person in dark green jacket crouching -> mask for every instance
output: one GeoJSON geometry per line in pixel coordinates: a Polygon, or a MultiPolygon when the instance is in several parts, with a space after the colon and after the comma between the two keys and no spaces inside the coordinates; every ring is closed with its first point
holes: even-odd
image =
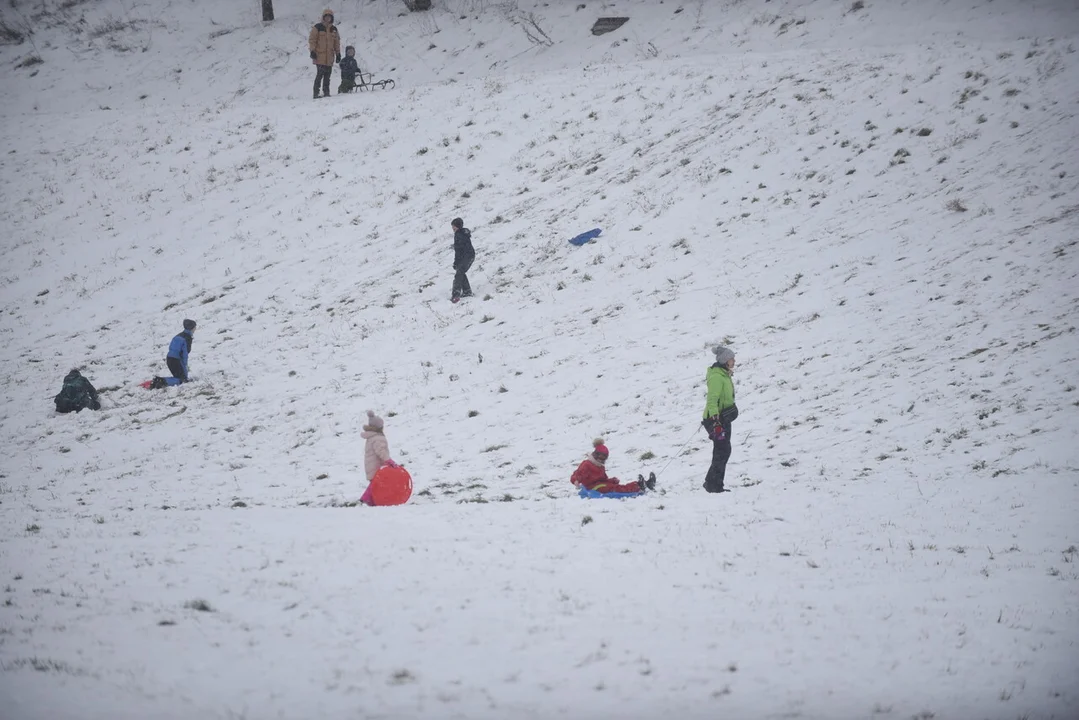
{"type": "Polygon", "coordinates": [[[713,349],[717,361],[708,369],[706,377],[707,389],[706,406],[702,423],[713,443],[713,451],[712,460],[704,482],[704,489],[711,493],[720,493],[725,491],[724,483],[726,466],[732,452],[731,439],[731,425],[738,414],[732,377],[735,365],[735,355],[728,347],[718,346],[713,349]]]}
{"type": "Polygon", "coordinates": [[[88,379],[81,375],[78,369],[72,369],[64,379],[62,390],[54,399],[56,411],[60,413],[78,412],[84,409],[99,410],[101,406],[99,400],[98,393],[88,379]]]}

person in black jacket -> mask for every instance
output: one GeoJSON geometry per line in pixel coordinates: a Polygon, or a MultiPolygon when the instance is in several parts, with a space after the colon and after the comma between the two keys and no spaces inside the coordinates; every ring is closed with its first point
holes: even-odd
{"type": "Polygon", "coordinates": [[[341,72],[341,82],[338,90],[339,94],[342,93],[352,92],[355,87],[355,80],[360,71],[355,56],[355,48],[351,45],[346,47],[345,52],[345,57],[338,62],[341,72]]]}
{"type": "Polygon", "coordinates": [[[78,412],[84,409],[99,410],[101,406],[99,400],[98,393],[91,383],[76,369],[72,369],[64,379],[62,391],[54,398],[56,411],[60,413],[78,412]]]}
{"type": "Polygon", "coordinates": [[[463,297],[469,297],[473,295],[466,273],[473,263],[475,258],[475,251],[471,241],[471,231],[464,227],[462,218],[452,219],[451,226],[454,230],[454,264],[455,276],[452,288],[451,302],[456,303],[463,297]]]}

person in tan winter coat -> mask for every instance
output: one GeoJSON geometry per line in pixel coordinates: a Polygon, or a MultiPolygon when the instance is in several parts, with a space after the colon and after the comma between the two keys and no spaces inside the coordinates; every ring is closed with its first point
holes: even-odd
{"type": "Polygon", "coordinates": [[[341,49],[339,33],[334,23],[334,16],[332,10],[326,9],[323,13],[321,22],[314,25],[309,35],[309,48],[311,60],[317,66],[317,72],[314,84],[314,98],[319,99],[319,87],[321,83],[323,96],[330,96],[330,80],[334,62],[341,62],[341,49]]]}
{"type": "Polygon", "coordinates": [[[361,437],[365,439],[364,467],[369,486],[361,498],[361,502],[372,505],[370,483],[380,468],[386,466],[397,467],[396,463],[391,459],[387,440],[384,434],[384,420],[369,409],[367,413],[368,418],[367,422],[363,427],[361,437]]]}

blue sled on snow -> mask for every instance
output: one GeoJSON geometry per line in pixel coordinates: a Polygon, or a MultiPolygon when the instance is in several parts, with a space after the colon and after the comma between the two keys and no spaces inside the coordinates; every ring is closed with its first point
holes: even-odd
{"type": "Polygon", "coordinates": [[[613,498],[627,498],[636,497],[644,494],[643,492],[627,493],[602,493],[592,490],[580,486],[578,494],[582,499],[613,498]]]}
{"type": "Polygon", "coordinates": [[[602,230],[597,228],[591,230],[576,236],[568,241],[569,243],[576,246],[581,246],[597,238],[601,234],[602,230]]]}

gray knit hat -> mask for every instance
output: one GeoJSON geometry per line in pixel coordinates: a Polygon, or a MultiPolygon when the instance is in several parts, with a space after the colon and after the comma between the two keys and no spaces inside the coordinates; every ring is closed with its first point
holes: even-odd
{"type": "Polygon", "coordinates": [[[724,346],[717,346],[712,349],[716,357],[716,361],[721,365],[726,366],[729,362],[735,358],[734,352],[730,349],[724,346]]]}

